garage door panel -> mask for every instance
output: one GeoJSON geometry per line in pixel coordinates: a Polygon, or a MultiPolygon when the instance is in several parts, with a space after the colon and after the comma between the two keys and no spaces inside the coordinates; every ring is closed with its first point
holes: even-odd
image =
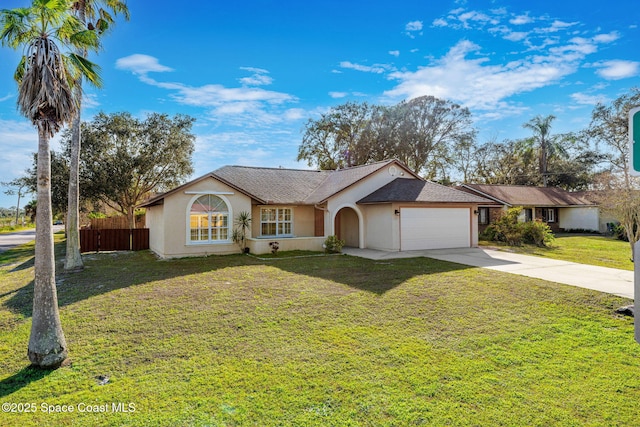
{"type": "Polygon", "coordinates": [[[470,247],[470,235],[471,231],[470,222],[470,210],[461,208],[401,208],[401,250],[439,249],[452,248],[470,247]]]}

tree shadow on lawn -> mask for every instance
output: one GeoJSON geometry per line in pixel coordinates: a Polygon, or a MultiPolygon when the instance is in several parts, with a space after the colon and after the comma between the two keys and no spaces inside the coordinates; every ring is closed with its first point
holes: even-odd
{"type": "Polygon", "coordinates": [[[304,263],[295,259],[274,259],[264,263],[282,270],[297,274],[309,276],[344,284],[353,288],[381,295],[393,289],[413,277],[421,275],[428,275],[473,268],[469,266],[423,257],[387,260],[373,260],[347,255],[307,258],[304,263]]]}
{"type": "MultiPolygon", "coordinates": [[[[267,260],[241,255],[214,256],[163,260],[158,260],[152,252],[147,251],[139,252],[118,252],[83,255],[86,267],[81,272],[64,273],[61,263],[62,255],[57,261],[57,286],[58,304],[62,307],[119,289],[132,287],[150,282],[166,280],[228,268],[251,266],[271,266],[290,273],[308,276],[344,284],[353,288],[381,295],[416,275],[434,274],[470,268],[463,265],[426,258],[396,259],[387,261],[375,261],[347,255],[324,256],[301,258],[276,258],[267,260]]],[[[29,318],[32,314],[33,289],[34,281],[5,295],[14,294],[3,304],[10,310],[29,318]]]]}
{"type": "MultiPolygon", "coordinates": [[[[223,268],[246,265],[248,257],[234,256],[212,256],[204,258],[186,258],[174,260],[158,260],[150,251],[130,252],[112,252],[96,254],[83,254],[86,268],[77,272],[65,272],[62,263],[63,256],[56,251],[56,278],[58,305],[62,307],[116,290],[135,286],[159,280],[170,280],[178,277],[207,272],[223,268]]],[[[27,285],[5,293],[2,297],[13,294],[4,304],[9,310],[31,318],[34,287],[34,282],[32,279],[27,285]]]]}
{"type": "Polygon", "coordinates": [[[39,369],[31,366],[27,366],[16,373],[15,374],[0,381],[0,398],[5,397],[27,386],[33,382],[40,380],[53,372],[53,370],[39,369]]]}

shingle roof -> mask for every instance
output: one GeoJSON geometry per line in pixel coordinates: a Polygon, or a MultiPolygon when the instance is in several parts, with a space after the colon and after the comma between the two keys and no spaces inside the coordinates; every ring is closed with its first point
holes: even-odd
{"type": "Polygon", "coordinates": [[[241,189],[245,193],[266,204],[302,204],[327,178],[331,171],[302,170],[271,168],[266,168],[235,166],[225,166],[211,173],[213,177],[218,179],[237,189],[241,189]]]}
{"type": "Polygon", "coordinates": [[[507,185],[469,184],[464,184],[462,187],[473,191],[478,194],[512,206],[593,206],[596,205],[581,194],[575,194],[559,188],[553,187],[539,187],[507,185]]]}
{"type": "Polygon", "coordinates": [[[482,197],[431,182],[427,181],[411,179],[398,178],[360,200],[356,203],[362,204],[375,203],[404,202],[411,202],[434,203],[440,202],[455,203],[485,203],[490,201],[482,197]]]}
{"type": "Polygon", "coordinates": [[[226,166],[211,173],[211,175],[233,187],[240,189],[254,198],[267,204],[314,204],[321,203],[333,195],[347,188],[395,161],[391,160],[372,164],[331,171],[301,170],[231,166],[226,166]]]}
{"type": "MultiPolygon", "coordinates": [[[[145,202],[142,206],[150,206],[163,203],[165,197],[204,179],[211,178],[218,180],[263,204],[320,204],[336,194],[357,183],[378,171],[392,164],[398,165],[407,177],[412,177],[417,179],[398,179],[402,181],[414,181],[412,188],[406,183],[396,184],[397,190],[387,195],[399,194],[410,195],[415,193],[418,199],[410,201],[449,202],[488,200],[436,184],[424,181],[395,159],[372,164],[331,171],[305,170],[274,168],[235,166],[225,166],[145,202]]],[[[381,201],[388,202],[393,200],[385,200],[384,193],[373,192],[381,201]]]]}

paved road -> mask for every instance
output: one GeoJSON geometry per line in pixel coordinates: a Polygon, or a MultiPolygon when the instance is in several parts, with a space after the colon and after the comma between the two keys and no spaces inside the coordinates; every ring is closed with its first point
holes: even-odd
{"type": "Polygon", "coordinates": [[[389,252],[364,249],[344,248],[343,252],[352,255],[373,259],[385,259],[419,257],[423,256],[470,266],[479,267],[516,274],[599,291],[633,299],[634,295],[634,272],[625,270],[587,265],[570,262],[487,249],[472,248],[464,249],[412,251],[400,252],[389,252]]]}
{"type": "MultiPolygon", "coordinates": [[[[12,248],[19,245],[27,243],[31,241],[35,240],[35,229],[28,230],[10,233],[0,234],[0,252],[3,252],[12,248]]],[[[64,230],[64,225],[53,225],[54,233],[59,231],[64,230]]]]}

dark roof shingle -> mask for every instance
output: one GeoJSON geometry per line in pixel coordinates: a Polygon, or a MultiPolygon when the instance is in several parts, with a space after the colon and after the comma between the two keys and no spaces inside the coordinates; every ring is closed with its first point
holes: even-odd
{"type": "Polygon", "coordinates": [[[488,199],[428,181],[412,179],[396,178],[396,179],[370,194],[357,202],[361,204],[376,203],[405,202],[411,202],[434,203],[442,202],[453,203],[485,203],[490,201],[488,199]]]}
{"type": "Polygon", "coordinates": [[[554,187],[540,187],[508,185],[470,184],[464,184],[462,187],[473,191],[477,194],[489,197],[512,206],[592,206],[596,204],[586,198],[581,194],[572,193],[560,188],[554,187]]]}

